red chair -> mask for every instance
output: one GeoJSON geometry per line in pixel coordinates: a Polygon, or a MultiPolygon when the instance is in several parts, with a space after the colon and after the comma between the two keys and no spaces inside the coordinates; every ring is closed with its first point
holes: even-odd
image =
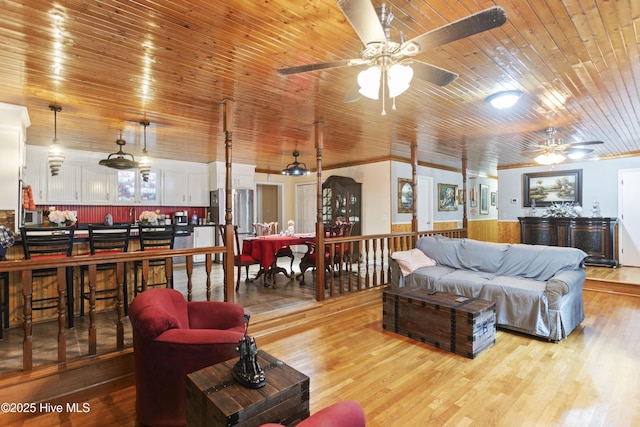
{"type": "MultiPolygon", "coordinates": [[[[235,225],[233,226],[234,232],[235,245],[234,264],[238,269],[237,276],[237,280],[235,290],[238,291],[239,289],[241,273],[241,270],[243,266],[246,268],[246,281],[249,277],[249,267],[252,265],[260,265],[260,261],[254,258],[247,254],[243,254],[240,245],[237,231],[239,226],[235,225]]],[[[226,225],[222,224],[219,224],[218,227],[220,231],[220,234],[223,240],[223,244],[226,245],[226,225]]]]}
{"type": "MultiPolygon", "coordinates": [[[[366,423],[364,411],[357,401],[341,401],[323,409],[296,425],[299,427],[365,427],[366,423]]],[[[274,424],[264,424],[260,427],[281,427],[281,424],[274,424]]]]}
{"type": "Polygon", "coordinates": [[[168,288],[154,288],[138,294],[129,306],[129,317],[133,330],[134,365],[136,388],[136,416],[141,424],[152,426],[186,425],[186,375],[195,371],[234,358],[239,357],[236,348],[245,331],[244,309],[238,304],[223,302],[186,302],[184,297],[179,291],[168,288]]]}

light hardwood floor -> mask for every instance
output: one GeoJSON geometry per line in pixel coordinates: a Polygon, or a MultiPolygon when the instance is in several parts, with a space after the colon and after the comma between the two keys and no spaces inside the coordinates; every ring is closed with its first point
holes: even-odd
{"type": "MultiPolygon", "coordinates": [[[[355,399],[363,406],[369,426],[638,426],[640,422],[640,298],[585,290],[584,295],[586,319],[566,340],[556,344],[498,329],[496,344],[474,360],[443,351],[382,329],[380,302],[339,313],[309,324],[290,325],[288,332],[257,339],[258,346],[311,377],[311,413],[339,400],[355,399]]],[[[19,426],[135,425],[135,389],[132,376],[117,384],[69,396],[65,402],[89,402],[91,411],[85,414],[42,414],[21,420],[19,426]]]]}

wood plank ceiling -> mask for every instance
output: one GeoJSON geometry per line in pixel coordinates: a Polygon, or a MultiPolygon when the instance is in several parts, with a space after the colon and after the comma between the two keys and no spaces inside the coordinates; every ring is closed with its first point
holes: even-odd
{"type": "Polygon", "coordinates": [[[117,151],[115,142],[121,132],[128,144],[124,150],[139,156],[142,149],[142,120],[148,120],[147,143],[151,157],[201,162],[225,160],[221,100],[234,99],[233,161],[257,165],[259,171],[279,172],[292,159],[291,152],[297,147],[302,161],[315,168],[314,121],[324,122],[324,168],[387,159],[410,159],[410,144],[417,141],[419,161],[460,170],[462,157],[467,157],[469,170],[494,175],[498,169],[532,164],[531,148],[545,138],[544,128],[554,126],[565,141],[603,140],[590,158],[605,158],[640,153],[640,1],[534,0],[386,1],[394,14],[393,33],[402,32],[408,39],[495,5],[503,6],[508,17],[504,26],[421,53],[417,59],[455,72],[461,77],[443,88],[414,78],[409,90],[396,99],[397,110],[381,116],[382,102],[364,98],[354,103],[343,102],[360,69],[353,67],[282,76],[276,72],[281,68],[360,57],[361,42],[334,0],[177,0],[172,2],[112,0],[28,1],[2,0],[0,23],[0,102],[27,106],[32,124],[28,131],[28,144],[49,145],[53,135],[53,114],[47,106],[60,104],[57,129],[62,147],[109,153],[117,151]],[[515,88],[525,93],[517,106],[498,112],[484,100],[492,93],[515,88]]]}

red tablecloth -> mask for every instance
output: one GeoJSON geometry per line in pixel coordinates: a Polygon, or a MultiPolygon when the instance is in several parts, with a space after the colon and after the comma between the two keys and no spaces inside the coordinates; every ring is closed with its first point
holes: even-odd
{"type": "Polygon", "coordinates": [[[315,236],[295,236],[291,237],[285,236],[274,235],[272,236],[266,236],[250,239],[244,239],[242,253],[247,254],[260,261],[263,269],[268,270],[274,262],[276,252],[283,247],[287,247],[291,245],[301,245],[308,241],[315,241],[315,236]]]}

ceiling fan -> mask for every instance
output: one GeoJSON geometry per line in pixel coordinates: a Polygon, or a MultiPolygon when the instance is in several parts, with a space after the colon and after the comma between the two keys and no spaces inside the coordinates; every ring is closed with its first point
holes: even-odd
{"type": "Polygon", "coordinates": [[[360,72],[357,83],[345,98],[345,102],[357,101],[361,95],[377,100],[381,89],[383,101],[386,96],[394,99],[408,88],[413,76],[443,87],[455,80],[459,75],[442,68],[416,60],[415,56],[430,49],[500,26],[506,22],[506,14],[503,8],[495,6],[422,34],[407,41],[392,41],[390,35],[390,24],[394,16],[384,3],[376,10],[369,0],[338,0],[338,5],[362,42],[363,47],[359,58],[312,64],[280,69],[277,72],[282,75],[289,75],[325,69],[360,66],[370,66],[365,70],[360,72]]]}
{"type": "Polygon", "coordinates": [[[534,151],[542,152],[534,159],[537,163],[545,165],[552,165],[560,163],[565,160],[565,155],[571,159],[576,160],[580,159],[594,151],[592,148],[587,148],[588,146],[593,145],[603,144],[603,141],[590,141],[570,143],[566,143],[556,137],[557,129],[553,127],[548,127],[545,131],[547,138],[543,141],[539,142],[534,151]]]}

